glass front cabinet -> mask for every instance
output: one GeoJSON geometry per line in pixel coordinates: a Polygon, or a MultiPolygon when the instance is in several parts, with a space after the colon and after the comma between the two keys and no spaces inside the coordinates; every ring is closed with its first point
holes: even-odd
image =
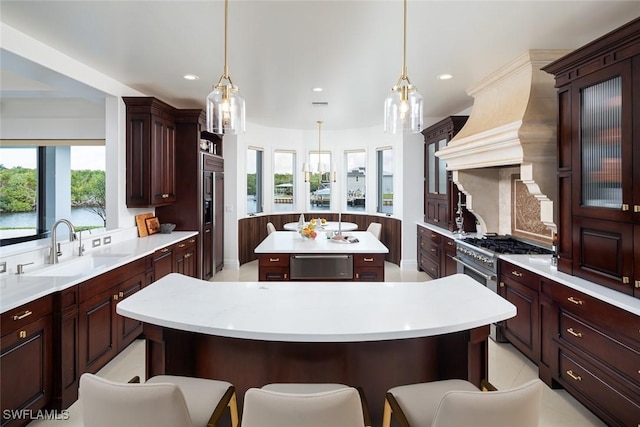
{"type": "Polygon", "coordinates": [[[616,32],[595,41],[548,65],[544,69],[555,76],[558,93],[558,198],[559,270],[581,277],[640,298],[640,166],[640,20],[635,20],[616,32]]]}

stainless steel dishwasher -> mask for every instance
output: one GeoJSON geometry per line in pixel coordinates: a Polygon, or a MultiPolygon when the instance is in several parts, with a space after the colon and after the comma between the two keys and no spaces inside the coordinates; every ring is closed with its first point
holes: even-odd
{"type": "Polygon", "coordinates": [[[353,256],[349,254],[304,254],[300,255],[290,255],[290,276],[291,280],[338,280],[353,279],[353,256]]]}

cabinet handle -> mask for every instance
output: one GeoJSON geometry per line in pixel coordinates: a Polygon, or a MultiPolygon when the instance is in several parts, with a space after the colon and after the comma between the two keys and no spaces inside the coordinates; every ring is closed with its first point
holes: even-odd
{"type": "Polygon", "coordinates": [[[621,210],[624,211],[629,211],[629,205],[627,204],[622,204],[621,206],[621,210]]]}
{"type": "Polygon", "coordinates": [[[162,194],[162,198],[169,198],[169,194],[162,194]]]}
{"type": "Polygon", "coordinates": [[[183,243],[182,243],[178,245],[179,248],[183,248],[187,245],[183,243]]]}
{"type": "Polygon", "coordinates": [[[432,233],[430,236],[431,238],[435,238],[436,236],[437,235],[432,233]]]}
{"type": "Polygon", "coordinates": [[[363,258],[363,261],[368,262],[373,262],[374,260],[374,258],[363,258]]]}
{"type": "Polygon", "coordinates": [[[622,282],[623,284],[627,284],[631,281],[630,280],[628,276],[623,276],[622,278],[622,282]]]}
{"type": "Polygon", "coordinates": [[[455,244],[453,242],[449,241],[447,241],[447,243],[449,246],[453,246],[455,244]]]}
{"type": "Polygon", "coordinates": [[[583,334],[581,332],[577,332],[572,329],[571,327],[567,329],[567,332],[575,337],[582,338],[583,334]]]}
{"type": "Polygon", "coordinates": [[[434,219],[432,220],[436,223],[440,221],[438,219],[434,219]]]}
{"type": "Polygon", "coordinates": [[[635,280],[635,288],[636,288],[640,289],[640,280],[635,280]]]}
{"type": "Polygon", "coordinates": [[[190,241],[189,239],[189,243],[194,243],[195,241],[195,239],[191,239],[190,241]]]}
{"type": "Polygon", "coordinates": [[[279,262],[280,260],[280,258],[269,258],[269,261],[272,262],[279,262]]]}
{"type": "Polygon", "coordinates": [[[431,248],[430,251],[432,252],[436,252],[436,249],[435,248],[431,248]]]}
{"type": "Polygon", "coordinates": [[[356,275],[356,279],[359,279],[360,275],[359,277],[359,273],[356,273],[355,277],[356,275]]]}
{"type": "Polygon", "coordinates": [[[124,298],[124,293],[123,292],[119,292],[119,294],[118,294],[120,298],[124,298]]]}
{"type": "Polygon", "coordinates": [[[283,275],[284,279],[287,279],[287,273],[284,273],[284,277],[283,275]]]}
{"type": "Polygon", "coordinates": [[[503,284],[505,283],[501,281],[499,284],[499,285],[502,289],[505,285],[503,284]]]}
{"type": "Polygon", "coordinates": [[[577,299],[572,296],[571,296],[567,298],[568,301],[574,304],[579,305],[583,305],[584,302],[581,300],[577,299]]]}
{"type": "Polygon", "coordinates": [[[118,299],[118,295],[116,294],[113,295],[113,300],[117,301],[118,299]]]}
{"type": "Polygon", "coordinates": [[[574,374],[572,370],[568,370],[567,372],[566,370],[566,374],[574,380],[579,381],[583,380],[582,379],[580,375],[574,374]]]}
{"type": "Polygon", "coordinates": [[[25,310],[22,314],[13,316],[13,320],[16,321],[21,320],[33,314],[32,311],[28,310],[25,310]]]}
{"type": "Polygon", "coordinates": [[[634,205],[634,212],[636,213],[640,213],[640,205],[634,205]]]}
{"type": "Polygon", "coordinates": [[[21,330],[20,332],[19,330],[19,338],[23,339],[27,337],[27,332],[25,330],[21,330]]]}
{"type": "Polygon", "coordinates": [[[160,250],[160,252],[165,253],[169,251],[169,250],[168,248],[164,248],[160,250]]]}
{"type": "Polygon", "coordinates": [[[513,273],[512,274],[517,277],[521,277],[523,276],[522,273],[519,272],[515,270],[511,272],[513,273]]]}
{"type": "Polygon", "coordinates": [[[192,255],[192,253],[189,253],[185,254],[184,258],[187,259],[185,258],[190,258],[192,255]]]}

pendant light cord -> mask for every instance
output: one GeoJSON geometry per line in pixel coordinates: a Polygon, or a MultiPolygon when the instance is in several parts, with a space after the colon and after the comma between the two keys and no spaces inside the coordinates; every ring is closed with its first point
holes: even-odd
{"type": "Polygon", "coordinates": [[[219,87],[225,78],[232,87],[233,85],[229,74],[228,59],[228,51],[227,46],[228,48],[228,0],[225,0],[224,23],[224,67],[223,74],[220,78],[218,83],[219,87]]]}
{"type": "Polygon", "coordinates": [[[397,84],[399,87],[401,83],[404,79],[410,86],[411,84],[409,78],[407,74],[406,57],[407,23],[407,0],[404,0],[403,9],[403,42],[402,65],[402,72],[397,84]]]}

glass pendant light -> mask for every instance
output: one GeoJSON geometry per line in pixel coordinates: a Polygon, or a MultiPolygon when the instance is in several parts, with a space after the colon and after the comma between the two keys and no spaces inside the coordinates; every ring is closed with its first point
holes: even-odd
{"type": "Polygon", "coordinates": [[[212,92],[206,97],[206,103],[207,131],[216,134],[237,134],[245,131],[245,100],[240,96],[238,87],[234,85],[229,74],[227,48],[228,0],[225,0],[224,50],[224,71],[218,82],[214,87],[212,92]]]}
{"type": "Polygon", "coordinates": [[[384,104],[384,131],[391,134],[406,133],[417,133],[422,130],[423,112],[423,98],[418,92],[416,87],[411,84],[407,74],[406,57],[406,32],[407,10],[407,0],[404,0],[403,39],[402,73],[397,83],[392,89],[384,104]]]}

